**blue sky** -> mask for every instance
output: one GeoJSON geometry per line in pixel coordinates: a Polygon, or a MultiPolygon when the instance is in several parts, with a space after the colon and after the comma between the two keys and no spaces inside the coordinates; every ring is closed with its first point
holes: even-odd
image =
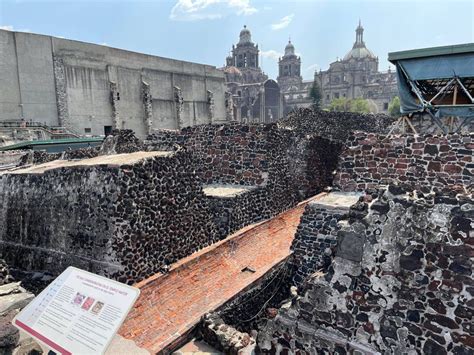
{"type": "Polygon", "coordinates": [[[251,31],[253,41],[259,44],[262,54],[262,67],[270,77],[275,78],[277,74],[277,58],[283,51],[290,35],[302,62],[302,74],[305,79],[311,79],[315,69],[327,69],[330,63],[350,50],[355,38],[355,29],[360,18],[365,29],[364,38],[368,48],[380,57],[380,70],[388,69],[387,53],[392,51],[451,44],[474,42],[474,0],[399,0],[395,1],[375,0],[300,0],[296,1],[278,0],[142,0],[138,1],[108,0],[99,1],[83,0],[44,1],[36,0],[0,0],[0,28],[52,35],[183,60],[222,66],[233,43],[237,42],[239,32],[245,23],[251,31]]]}

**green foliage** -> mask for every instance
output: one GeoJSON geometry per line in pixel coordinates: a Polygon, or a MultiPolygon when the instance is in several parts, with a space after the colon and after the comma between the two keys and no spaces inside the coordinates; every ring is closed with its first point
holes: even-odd
{"type": "Polygon", "coordinates": [[[364,113],[369,113],[370,111],[369,105],[368,101],[362,98],[357,98],[353,100],[351,100],[350,105],[350,110],[351,112],[364,113]]]}
{"type": "Polygon", "coordinates": [[[309,94],[312,99],[314,108],[320,110],[321,108],[322,96],[321,89],[316,79],[315,79],[311,88],[309,94]]]}
{"type": "Polygon", "coordinates": [[[362,98],[357,98],[352,100],[345,98],[339,98],[333,100],[329,106],[329,110],[332,111],[354,112],[363,113],[369,113],[370,111],[369,105],[368,101],[362,98]]]}
{"type": "Polygon", "coordinates": [[[401,115],[400,110],[400,100],[398,96],[395,96],[391,101],[389,104],[388,109],[389,115],[393,117],[398,117],[401,115]]]}
{"type": "Polygon", "coordinates": [[[345,98],[336,98],[338,99],[333,99],[329,106],[329,110],[332,111],[350,111],[350,100],[345,98]]]}

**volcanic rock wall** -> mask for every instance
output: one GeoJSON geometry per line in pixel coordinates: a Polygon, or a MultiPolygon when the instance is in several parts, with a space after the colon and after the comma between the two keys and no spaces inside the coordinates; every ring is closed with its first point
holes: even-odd
{"type": "Polygon", "coordinates": [[[288,114],[284,119],[279,122],[279,126],[295,131],[299,135],[310,135],[323,137],[334,141],[345,142],[352,132],[356,131],[360,131],[378,133],[384,133],[388,131],[390,126],[394,122],[394,118],[383,114],[364,114],[348,112],[331,112],[315,110],[311,108],[301,108],[288,114]]]}
{"type": "Polygon", "coordinates": [[[429,192],[433,187],[442,190],[453,190],[463,193],[472,191],[474,168],[473,158],[474,134],[466,135],[453,134],[445,136],[434,136],[426,135],[414,136],[410,135],[389,137],[361,132],[357,132],[348,139],[345,150],[341,155],[337,174],[334,181],[335,185],[344,191],[362,190],[375,188],[381,184],[399,183],[407,185],[414,189],[418,189],[424,192],[429,192]]]}
{"type": "Polygon", "coordinates": [[[301,218],[291,249],[293,252],[293,256],[291,262],[294,268],[294,273],[292,279],[293,285],[300,285],[308,276],[322,268],[327,268],[331,262],[334,249],[337,245],[337,234],[341,227],[339,222],[348,217],[349,208],[344,206],[333,206],[319,203],[318,201],[313,201],[306,206],[305,211],[301,218]]]}
{"type": "Polygon", "coordinates": [[[0,176],[0,253],[11,267],[29,270],[44,270],[57,274],[70,265],[115,278],[123,282],[132,283],[154,274],[172,263],[217,240],[217,232],[208,210],[208,204],[193,168],[194,161],[186,152],[158,153],[129,163],[127,155],[109,156],[123,163],[109,163],[101,157],[93,164],[86,160],[77,166],[51,169],[40,173],[16,172],[0,176]]]}
{"type": "Polygon", "coordinates": [[[416,192],[408,194],[398,187],[390,187],[389,191],[382,191],[377,199],[371,203],[369,211],[353,215],[347,224],[341,226],[337,240],[338,245],[331,263],[327,268],[313,274],[300,288],[298,297],[292,300],[291,306],[282,307],[275,318],[267,323],[266,328],[259,334],[258,343],[262,351],[286,351],[310,354],[319,353],[344,354],[356,351],[367,354],[380,353],[471,354],[474,350],[472,320],[474,312],[472,263],[474,255],[474,202],[463,195],[456,198],[448,195],[426,195],[416,192]]]}
{"type": "Polygon", "coordinates": [[[216,219],[225,218],[232,221],[228,233],[246,225],[271,217],[287,209],[303,199],[313,195],[332,183],[332,173],[336,166],[341,145],[323,138],[301,135],[291,130],[279,128],[276,124],[265,125],[261,124],[230,124],[226,125],[205,125],[186,128],[178,132],[166,131],[157,131],[145,142],[149,150],[164,149],[172,149],[177,146],[182,146],[193,155],[197,163],[197,173],[205,186],[241,186],[252,187],[250,191],[231,199],[221,200],[213,198],[212,204],[216,207],[216,219]]]}

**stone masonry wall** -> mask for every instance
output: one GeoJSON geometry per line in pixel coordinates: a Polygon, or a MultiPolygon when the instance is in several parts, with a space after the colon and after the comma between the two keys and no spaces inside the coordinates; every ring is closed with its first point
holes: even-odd
{"type": "Polygon", "coordinates": [[[291,249],[293,252],[292,263],[295,269],[292,279],[292,283],[299,286],[308,276],[321,269],[327,269],[332,259],[333,254],[337,245],[337,233],[340,228],[339,221],[347,217],[348,209],[340,207],[330,207],[313,203],[309,203],[306,207],[304,213],[301,218],[291,249]]]}
{"type": "Polygon", "coordinates": [[[40,270],[58,274],[68,266],[73,265],[129,283],[133,283],[165,269],[170,264],[218,240],[215,226],[208,208],[208,203],[193,169],[194,163],[190,154],[178,151],[172,154],[149,157],[136,163],[114,166],[104,165],[82,166],[71,168],[58,168],[38,174],[0,174],[0,253],[10,267],[28,270],[40,270]]]}
{"type": "Polygon", "coordinates": [[[332,183],[332,173],[336,166],[341,145],[319,137],[307,137],[286,129],[279,128],[276,124],[236,124],[208,125],[185,128],[180,131],[155,131],[145,143],[148,150],[171,149],[181,146],[192,154],[197,163],[197,173],[204,185],[241,186],[253,187],[251,191],[231,199],[221,200],[213,199],[212,204],[217,207],[216,219],[227,218],[231,223],[228,233],[257,221],[268,218],[293,206],[298,202],[317,193],[332,183]],[[228,217],[222,216],[232,210],[228,217]]]}
{"type": "Polygon", "coordinates": [[[407,135],[403,136],[385,137],[380,135],[357,132],[348,139],[346,149],[341,155],[338,170],[334,182],[335,186],[344,191],[351,191],[375,188],[381,184],[386,185],[392,183],[404,184],[427,193],[432,187],[441,190],[453,190],[463,193],[472,192],[473,185],[474,164],[473,160],[474,134],[439,136],[426,135],[422,136],[415,136],[407,135]]]}
{"type": "Polygon", "coordinates": [[[472,325],[474,310],[474,294],[472,264],[474,256],[474,202],[472,198],[460,195],[454,197],[448,194],[423,194],[419,192],[406,193],[400,187],[390,186],[388,190],[381,190],[377,199],[370,204],[370,209],[349,221],[338,233],[338,245],[335,255],[326,271],[316,273],[299,288],[299,296],[291,300],[291,304],[281,308],[276,317],[268,322],[264,330],[259,333],[258,342],[261,352],[313,354],[379,353],[388,354],[472,354],[474,350],[474,339],[472,325]]]}
{"type": "Polygon", "coordinates": [[[395,119],[385,114],[364,114],[349,112],[330,112],[317,110],[310,108],[300,108],[290,113],[283,119],[279,122],[279,126],[293,131],[299,135],[310,135],[323,137],[334,141],[343,142],[355,131],[360,131],[376,133],[386,133],[395,119]]]}

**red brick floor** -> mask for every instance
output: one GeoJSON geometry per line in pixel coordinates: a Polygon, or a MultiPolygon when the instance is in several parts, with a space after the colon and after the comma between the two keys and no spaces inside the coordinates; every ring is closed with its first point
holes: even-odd
{"type": "MultiPolygon", "coordinates": [[[[167,275],[157,274],[137,284],[141,291],[140,296],[119,331],[120,335],[133,341],[140,347],[156,353],[174,343],[196,325],[204,314],[214,310],[264,275],[267,271],[291,254],[289,249],[301,217],[308,200],[274,218],[252,226],[246,227],[224,240],[202,250],[174,264],[167,275]],[[241,272],[247,266],[256,271],[255,273],[241,272]]],[[[319,198],[322,194],[311,199],[319,198]]]]}

